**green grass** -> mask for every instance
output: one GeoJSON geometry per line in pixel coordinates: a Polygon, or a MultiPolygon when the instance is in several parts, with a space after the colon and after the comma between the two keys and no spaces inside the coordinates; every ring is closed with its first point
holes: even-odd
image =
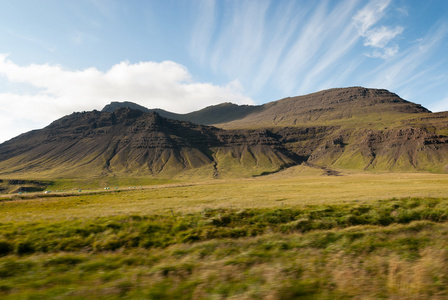
{"type": "MultiPolygon", "coordinates": [[[[118,186],[122,188],[132,186],[132,187],[151,186],[167,184],[179,182],[179,180],[169,179],[146,178],[142,177],[94,177],[92,178],[89,177],[85,178],[56,178],[51,180],[43,179],[33,180],[39,182],[39,185],[27,182],[19,184],[10,184],[8,183],[10,179],[2,178],[0,184],[0,194],[7,194],[16,193],[19,188],[28,191],[20,193],[22,194],[40,192],[47,190],[52,191],[62,191],[69,192],[72,190],[95,190],[97,191],[106,187],[114,189],[118,186]]],[[[21,180],[29,181],[31,179],[25,178],[21,178],[21,180]]]]}
{"type": "Polygon", "coordinates": [[[85,219],[58,221],[24,222],[10,222],[1,224],[0,253],[21,255],[25,254],[67,251],[71,252],[84,251],[92,252],[124,249],[165,247],[170,245],[188,242],[205,241],[212,239],[235,238],[257,236],[269,233],[288,234],[301,233],[318,230],[332,230],[364,225],[385,226],[397,224],[408,224],[415,221],[425,221],[444,224],[448,219],[448,200],[432,198],[408,198],[410,199],[374,201],[369,203],[350,205],[311,205],[300,208],[254,209],[233,210],[229,209],[205,209],[201,212],[186,214],[173,213],[167,214],[110,216],[85,219]]]}
{"type": "Polygon", "coordinates": [[[0,201],[0,299],[227,299],[443,299],[448,297],[448,199],[445,192],[447,176],[431,174],[391,174],[383,175],[361,174],[332,177],[315,176],[305,170],[306,176],[299,177],[289,171],[255,179],[218,181],[189,184],[170,184],[142,189],[70,195],[40,195],[6,198],[0,201]]]}
{"type": "Polygon", "coordinates": [[[266,208],[293,207],[307,205],[349,203],[386,199],[410,197],[446,197],[446,186],[448,186],[448,176],[439,174],[407,173],[375,174],[341,173],[345,176],[321,176],[322,170],[298,166],[273,174],[256,178],[231,180],[216,180],[192,183],[176,183],[160,185],[140,186],[130,190],[128,185],[123,186],[116,192],[112,185],[110,191],[105,191],[102,186],[87,192],[92,194],[85,194],[83,186],[81,194],[77,190],[45,195],[41,193],[22,195],[9,195],[0,197],[0,222],[31,222],[50,219],[59,220],[139,214],[164,214],[172,211],[182,213],[199,212],[206,208],[217,209],[222,208],[226,209],[266,208]]]}
{"type": "Polygon", "coordinates": [[[133,216],[76,221],[35,223],[31,224],[2,224],[2,234],[0,266],[0,292],[4,299],[43,297],[48,298],[120,298],[126,296],[132,299],[150,298],[199,299],[233,297],[255,299],[266,297],[285,299],[300,297],[331,299],[339,298],[441,297],[446,296],[448,257],[447,226],[448,199],[400,199],[350,207],[346,205],[322,206],[310,206],[305,209],[204,210],[200,213],[176,215],[133,216]]]}

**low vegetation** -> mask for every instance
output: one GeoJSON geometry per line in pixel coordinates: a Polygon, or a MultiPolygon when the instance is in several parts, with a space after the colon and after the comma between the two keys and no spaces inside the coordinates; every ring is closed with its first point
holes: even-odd
{"type": "MultiPolygon", "coordinates": [[[[446,299],[448,292],[448,198],[439,196],[417,196],[379,199],[353,198],[349,192],[342,198],[334,197],[333,201],[318,201],[311,199],[293,203],[291,196],[299,183],[272,178],[254,179],[239,183],[247,188],[239,191],[248,201],[237,206],[226,197],[239,199],[230,191],[226,196],[227,182],[189,186],[169,186],[139,190],[46,197],[3,199],[0,204],[0,298],[5,299],[113,299],[117,298],[140,299],[359,299],[446,299]],[[262,185],[266,188],[259,194],[255,193],[262,185]],[[258,197],[260,206],[253,205],[258,197]],[[264,192],[272,196],[261,197],[264,192]]],[[[351,176],[321,177],[314,188],[328,194],[335,186],[330,184],[351,176]]],[[[414,195],[423,192],[417,187],[427,185],[428,181],[443,184],[445,178],[414,177],[414,195]]],[[[374,181],[385,177],[367,176],[364,184],[366,189],[374,181]]],[[[390,178],[382,182],[387,192],[390,178]]],[[[307,178],[301,182],[306,195],[307,178]]],[[[393,183],[399,192],[402,187],[397,182],[393,183]]]]}

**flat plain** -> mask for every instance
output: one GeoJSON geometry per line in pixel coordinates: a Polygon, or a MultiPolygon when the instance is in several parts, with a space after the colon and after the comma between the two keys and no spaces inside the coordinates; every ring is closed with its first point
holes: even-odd
{"type": "Polygon", "coordinates": [[[447,297],[448,275],[448,175],[417,173],[364,173],[344,171],[338,176],[322,176],[322,170],[298,166],[275,174],[254,178],[162,183],[150,185],[111,187],[110,191],[102,187],[61,192],[2,195],[0,203],[0,296],[5,299],[37,299],[46,298],[69,299],[297,299],[443,299],[447,297]]]}

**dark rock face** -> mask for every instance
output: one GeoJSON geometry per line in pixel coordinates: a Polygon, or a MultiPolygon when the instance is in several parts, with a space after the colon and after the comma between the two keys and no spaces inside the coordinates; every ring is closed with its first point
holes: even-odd
{"type": "Polygon", "coordinates": [[[340,129],[335,127],[320,128],[283,128],[275,132],[280,136],[280,140],[290,152],[298,154],[310,163],[324,167],[343,168],[386,171],[422,171],[445,172],[445,167],[448,163],[448,137],[443,135],[435,134],[422,129],[409,127],[400,129],[377,130],[371,129],[340,129]]]}

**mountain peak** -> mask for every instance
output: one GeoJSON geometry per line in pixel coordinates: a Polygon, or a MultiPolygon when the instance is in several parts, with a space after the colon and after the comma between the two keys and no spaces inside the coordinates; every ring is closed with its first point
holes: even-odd
{"type": "Polygon", "coordinates": [[[208,106],[200,110],[184,114],[173,113],[159,109],[150,109],[129,101],[119,102],[113,102],[103,108],[102,112],[112,112],[118,108],[126,107],[146,112],[154,111],[165,118],[191,122],[206,125],[214,125],[221,124],[228,128],[271,126],[296,126],[300,124],[305,124],[355,118],[362,118],[367,115],[375,114],[390,115],[424,113],[430,113],[430,111],[420,105],[404,100],[396,94],[384,89],[367,88],[359,86],[352,87],[334,88],[300,96],[290,97],[260,105],[238,105],[229,102],[208,106]]]}
{"type": "Polygon", "coordinates": [[[430,113],[430,111],[420,105],[404,100],[397,95],[384,89],[375,89],[360,87],[350,87],[346,88],[337,88],[325,90],[301,96],[290,97],[268,103],[262,105],[260,110],[245,117],[226,124],[226,128],[247,128],[271,126],[295,126],[309,124],[325,124],[328,122],[339,122],[342,120],[361,120],[369,116],[373,119],[379,119],[383,118],[393,119],[399,115],[406,115],[420,113],[430,113]]]}
{"type": "Polygon", "coordinates": [[[114,112],[116,109],[121,108],[128,108],[145,112],[150,112],[151,110],[145,107],[140,105],[133,102],[127,101],[120,102],[116,101],[114,101],[104,107],[101,111],[104,112],[114,112]]]}

